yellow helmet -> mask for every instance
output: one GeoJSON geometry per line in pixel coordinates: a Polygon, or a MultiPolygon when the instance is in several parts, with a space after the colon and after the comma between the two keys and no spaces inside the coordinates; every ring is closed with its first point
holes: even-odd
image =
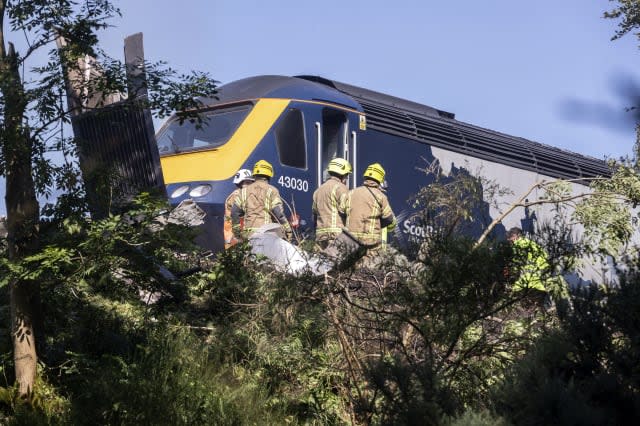
{"type": "Polygon", "coordinates": [[[274,173],[273,166],[268,162],[264,160],[260,160],[255,163],[253,170],[253,176],[259,175],[268,177],[269,178],[273,177],[274,173]]]}
{"type": "Polygon", "coordinates": [[[363,177],[372,179],[380,184],[384,181],[385,175],[385,171],[379,163],[375,163],[368,166],[365,171],[363,177]]]}
{"type": "Polygon", "coordinates": [[[327,170],[332,173],[342,176],[346,175],[352,172],[352,167],[350,163],[346,160],[342,158],[334,158],[329,162],[327,170]]]}

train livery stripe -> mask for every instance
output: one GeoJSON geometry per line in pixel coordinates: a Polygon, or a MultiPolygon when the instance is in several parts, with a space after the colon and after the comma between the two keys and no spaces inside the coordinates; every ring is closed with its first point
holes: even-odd
{"type": "Polygon", "coordinates": [[[242,165],[289,103],[289,99],[260,99],[227,143],[216,149],[212,150],[177,154],[161,157],[161,162],[165,184],[177,183],[193,181],[201,181],[224,180],[233,176],[242,165]]]}

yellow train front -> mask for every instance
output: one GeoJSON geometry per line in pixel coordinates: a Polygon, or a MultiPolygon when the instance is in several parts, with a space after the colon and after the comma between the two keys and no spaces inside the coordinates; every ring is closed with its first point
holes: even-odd
{"type": "Polygon", "coordinates": [[[245,168],[251,169],[256,160],[265,159],[274,165],[275,175],[271,183],[279,188],[288,217],[299,216],[299,234],[308,233],[311,217],[312,194],[323,180],[323,172],[331,159],[340,156],[354,162],[359,129],[364,129],[364,115],[360,107],[352,98],[322,84],[299,78],[272,76],[261,76],[237,81],[221,87],[216,99],[205,100],[204,114],[207,118],[203,125],[181,121],[175,116],[160,129],[156,138],[159,150],[163,175],[171,204],[176,205],[186,198],[193,199],[206,213],[205,222],[198,243],[216,252],[223,248],[224,200],[235,188],[231,180],[238,169],[245,168]]]}

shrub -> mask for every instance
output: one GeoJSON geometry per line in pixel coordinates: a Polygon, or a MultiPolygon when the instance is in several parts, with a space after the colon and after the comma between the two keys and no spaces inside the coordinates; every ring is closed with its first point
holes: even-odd
{"type": "Polygon", "coordinates": [[[576,291],[571,295],[572,309],[562,316],[561,328],[539,340],[534,348],[521,362],[517,363],[496,394],[497,407],[502,414],[516,424],[526,425],[543,424],[626,424],[640,416],[640,372],[638,361],[640,357],[640,275],[636,270],[621,277],[620,288],[601,288],[594,286],[576,291]]]}
{"type": "Polygon", "coordinates": [[[190,333],[181,329],[169,330],[159,328],[151,332],[148,341],[136,349],[130,357],[105,357],[101,362],[101,366],[85,376],[73,399],[75,424],[187,425],[200,424],[234,425],[239,424],[277,424],[283,419],[265,407],[265,400],[258,389],[251,388],[235,381],[222,366],[211,361],[208,355],[208,348],[190,333]]]}

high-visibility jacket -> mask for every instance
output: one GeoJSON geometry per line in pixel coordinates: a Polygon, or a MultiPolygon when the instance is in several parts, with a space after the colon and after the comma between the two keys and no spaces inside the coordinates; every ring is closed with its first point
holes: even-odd
{"type": "Polygon", "coordinates": [[[224,215],[224,228],[223,226],[225,248],[229,248],[239,241],[234,237],[232,225],[231,211],[238,195],[240,194],[240,188],[236,188],[226,199],[224,204],[225,208],[224,215]]]}
{"type": "Polygon", "coordinates": [[[322,241],[333,240],[341,233],[344,226],[343,216],[345,216],[345,204],[348,190],[345,184],[337,177],[331,176],[314,192],[312,209],[313,213],[316,217],[316,241],[322,241]]]}
{"type": "Polygon", "coordinates": [[[543,248],[533,241],[525,237],[521,237],[513,242],[513,249],[512,268],[517,277],[513,287],[514,291],[518,291],[526,289],[534,289],[542,291],[547,291],[546,284],[551,279],[551,269],[548,260],[547,254],[543,248]]]}
{"type": "Polygon", "coordinates": [[[242,188],[239,194],[236,198],[235,203],[232,209],[232,217],[233,231],[235,235],[240,235],[240,217],[244,217],[244,233],[248,236],[264,225],[270,223],[280,223],[287,234],[291,234],[291,228],[284,213],[283,204],[278,189],[268,183],[266,179],[258,177],[255,181],[249,185],[242,188]]]}
{"type": "Polygon", "coordinates": [[[377,183],[371,180],[365,180],[363,185],[350,191],[347,196],[345,204],[346,217],[346,227],[352,235],[356,237],[362,244],[370,246],[380,245],[382,236],[381,229],[385,227],[392,229],[396,226],[396,219],[388,201],[387,197],[382,191],[377,183]]]}

